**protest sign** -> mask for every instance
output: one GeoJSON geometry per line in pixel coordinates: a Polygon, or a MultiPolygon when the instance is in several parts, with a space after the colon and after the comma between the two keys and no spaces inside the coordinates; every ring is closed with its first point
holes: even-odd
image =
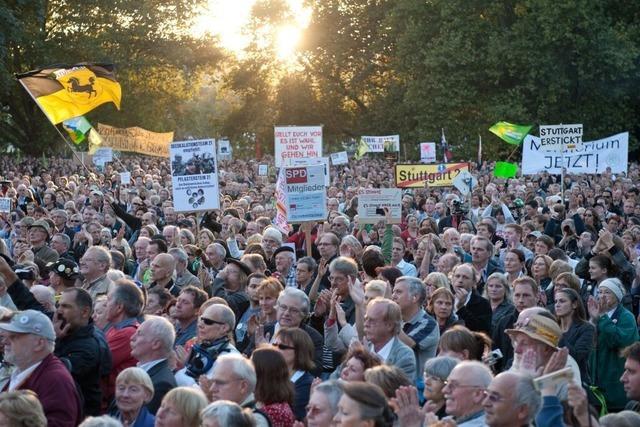
{"type": "Polygon", "coordinates": [[[129,185],[131,181],[131,173],[129,172],[121,172],[120,175],[120,183],[123,185],[129,185]]]}
{"type": "Polygon", "coordinates": [[[348,164],[348,155],[346,151],[340,151],[342,152],[333,153],[330,155],[331,159],[331,163],[335,166],[336,165],[348,164]]]}
{"type": "Polygon", "coordinates": [[[383,208],[389,208],[391,216],[391,223],[400,223],[402,210],[401,200],[402,196],[402,190],[397,188],[368,188],[358,191],[358,223],[364,224],[376,223],[385,218],[385,214],[383,208]]]}
{"type": "Polygon", "coordinates": [[[10,213],[11,211],[12,199],[10,198],[4,197],[0,197],[0,212],[5,213],[10,213]]]}
{"type": "Polygon", "coordinates": [[[368,148],[367,152],[399,152],[399,135],[392,135],[388,136],[362,136],[362,141],[367,144],[368,148]]]}
{"type": "Polygon", "coordinates": [[[561,152],[564,150],[577,148],[582,142],[583,128],[583,124],[571,124],[567,125],[540,125],[540,145],[547,151],[552,151],[561,152]]]}
{"type": "Polygon", "coordinates": [[[169,157],[169,145],[173,139],[173,132],[161,133],[152,132],[139,127],[123,128],[118,128],[102,124],[98,124],[98,132],[102,138],[104,146],[110,147],[118,151],[134,152],[152,156],[169,157]]]}
{"type": "Polygon", "coordinates": [[[423,143],[420,143],[420,161],[423,163],[434,163],[436,160],[436,144],[433,142],[427,142],[423,143]]]}
{"type": "Polygon", "coordinates": [[[194,140],[175,142],[171,144],[170,149],[173,195],[175,210],[179,212],[219,209],[219,190],[215,144],[214,140],[208,140],[194,140]]]}
{"type": "Polygon", "coordinates": [[[455,178],[463,171],[468,171],[469,167],[468,163],[448,163],[446,164],[431,165],[409,164],[396,164],[395,169],[395,177],[396,187],[401,188],[420,188],[424,187],[425,183],[432,187],[445,186],[452,186],[455,178]]]}
{"type": "Polygon", "coordinates": [[[609,167],[612,173],[626,173],[628,164],[628,145],[629,133],[625,132],[595,141],[583,142],[575,148],[569,149],[564,152],[549,151],[547,146],[542,146],[540,138],[528,135],[523,142],[522,163],[522,175],[528,175],[537,174],[544,171],[553,174],[561,174],[563,164],[567,173],[599,174],[605,172],[609,167]]]}
{"type": "Polygon", "coordinates": [[[290,167],[297,167],[318,165],[322,165],[324,168],[324,185],[329,188],[330,184],[330,177],[329,158],[325,157],[318,157],[316,158],[290,158],[285,161],[285,166],[290,167]]]}
{"type": "Polygon", "coordinates": [[[232,158],[232,151],[230,143],[231,142],[227,139],[221,139],[217,141],[218,157],[219,160],[231,160],[232,158]]]}
{"type": "Polygon", "coordinates": [[[276,126],[274,129],[275,141],[275,166],[279,167],[286,166],[285,159],[306,158],[322,157],[322,126],[284,126],[280,127],[276,126]]]}
{"type": "Polygon", "coordinates": [[[326,197],[326,192],[324,182],[325,178],[324,167],[322,164],[302,167],[287,167],[285,170],[285,178],[287,205],[287,219],[289,223],[302,222],[316,220],[325,220],[327,216],[326,197]]]}
{"type": "Polygon", "coordinates": [[[459,174],[457,176],[453,181],[453,185],[458,189],[463,196],[466,196],[477,186],[478,182],[476,178],[468,171],[463,171],[459,174]]]}
{"type": "Polygon", "coordinates": [[[95,150],[93,154],[93,163],[98,166],[104,166],[108,162],[113,162],[113,149],[109,147],[103,147],[95,150]]]}
{"type": "Polygon", "coordinates": [[[267,176],[268,174],[268,165],[266,164],[259,164],[258,167],[258,176],[267,176]]]}

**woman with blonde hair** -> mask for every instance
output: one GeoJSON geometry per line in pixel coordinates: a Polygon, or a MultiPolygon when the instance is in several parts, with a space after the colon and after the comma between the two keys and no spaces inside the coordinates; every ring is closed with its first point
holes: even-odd
{"type": "Polygon", "coordinates": [[[44,414],[43,408],[35,393],[29,390],[18,390],[6,392],[0,394],[0,425],[4,425],[14,427],[47,427],[47,420],[44,414]]]}
{"type": "Polygon", "coordinates": [[[450,285],[449,281],[447,277],[444,273],[437,272],[433,272],[428,274],[424,281],[426,288],[426,292],[425,305],[429,300],[433,292],[439,288],[443,288],[450,289],[450,285]]]}
{"type": "Polygon", "coordinates": [[[200,412],[207,406],[208,402],[204,394],[200,389],[193,387],[178,387],[169,391],[164,397],[156,415],[155,427],[198,427],[200,424],[200,412]]]}
{"type": "Polygon", "coordinates": [[[131,367],[124,370],[117,376],[115,388],[115,402],[117,409],[112,412],[112,416],[122,422],[124,427],[153,427],[155,422],[155,418],[149,411],[146,406],[152,399],[154,395],[154,387],[151,379],[147,372],[138,367],[131,367]]]}

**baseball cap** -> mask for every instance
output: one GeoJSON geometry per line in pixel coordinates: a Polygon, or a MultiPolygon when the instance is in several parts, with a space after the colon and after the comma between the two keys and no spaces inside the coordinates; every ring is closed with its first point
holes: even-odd
{"type": "Polygon", "coordinates": [[[514,329],[508,329],[504,331],[511,337],[517,333],[522,333],[537,341],[541,342],[555,348],[557,348],[562,332],[556,321],[540,314],[535,314],[530,317],[520,324],[516,324],[514,329]]]}
{"type": "Polygon", "coordinates": [[[56,337],[52,323],[50,319],[40,311],[33,310],[17,311],[8,323],[0,323],[0,329],[11,332],[23,334],[32,334],[40,336],[54,342],[56,337]]]}

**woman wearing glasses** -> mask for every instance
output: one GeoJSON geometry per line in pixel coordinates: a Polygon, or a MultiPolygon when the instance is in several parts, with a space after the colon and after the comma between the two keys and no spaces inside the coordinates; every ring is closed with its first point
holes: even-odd
{"type": "MultiPolygon", "coordinates": [[[[333,417],[337,413],[338,403],[342,395],[342,390],[337,381],[332,380],[319,383],[313,390],[306,409],[307,415],[307,427],[332,427],[333,417]]],[[[303,423],[296,423],[293,427],[304,427],[303,423]]]]}
{"type": "Polygon", "coordinates": [[[445,382],[452,370],[460,361],[455,358],[447,356],[439,356],[425,361],[424,372],[424,382],[425,386],[423,394],[426,401],[424,408],[427,412],[432,412],[439,418],[446,416],[446,411],[445,400],[443,390],[445,382]]]}
{"type": "Polygon", "coordinates": [[[298,328],[280,328],[274,337],[272,345],[278,349],[284,357],[289,371],[291,381],[294,385],[294,394],[293,411],[297,420],[303,420],[305,416],[305,409],[309,399],[311,385],[314,377],[310,372],[314,369],[314,346],[312,341],[306,332],[298,328]]]}

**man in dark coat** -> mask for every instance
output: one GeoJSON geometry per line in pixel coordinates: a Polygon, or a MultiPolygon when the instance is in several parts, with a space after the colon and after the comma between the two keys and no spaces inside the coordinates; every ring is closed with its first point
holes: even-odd
{"type": "Polygon", "coordinates": [[[54,326],[57,336],[54,354],[67,365],[84,398],[84,412],[86,416],[99,415],[101,402],[100,375],[103,371],[104,355],[110,363],[111,357],[108,347],[102,349],[98,340],[95,336],[95,329],[91,320],[92,308],[92,299],[88,292],[79,288],[71,288],[63,291],[54,318],[54,326]],[[106,351],[106,355],[101,353],[106,351]]]}

